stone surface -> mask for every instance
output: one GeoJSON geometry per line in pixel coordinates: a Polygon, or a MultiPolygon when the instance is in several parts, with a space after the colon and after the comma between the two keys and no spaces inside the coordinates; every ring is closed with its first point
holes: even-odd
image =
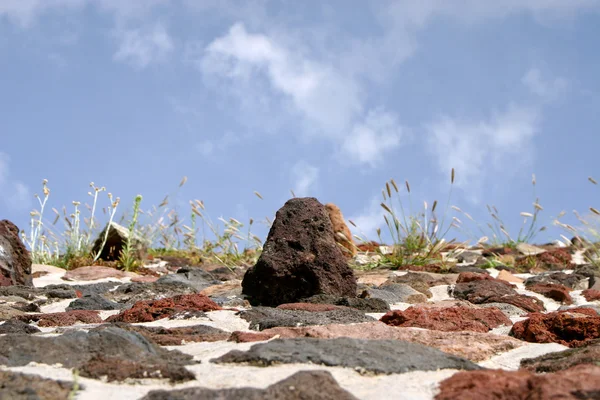
{"type": "Polygon", "coordinates": [[[331,222],[335,241],[343,247],[343,252],[346,257],[351,258],[356,255],[357,251],[351,232],[344,220],[342,213],[339,207],[331,202],[324,205],[331,222]],[[340,236],[343,235],[343,238],[340,236]]]}
{"type": "Polygon", "coordinates": [[[505,281],[511,283],[515,284],[516,283],[522,283],[525,281],[522,279],[517,277],[508,271],[506,270],[500,270],[499,275],[498,273],[497,279],[505,281]]]}
{"type": "Polygon", "coordinates": [[[124,307],[123,305],[110,301],[99,295],[87,295],[73,301],[67,306],[66,311],[77,310],[118,310],[124,307]]]}
{"type": "Polygon", "coordinates": [[[565,304],[572,304],[572,299],[569,293],[570,289],[565,286],[560,284],[546,283],[538,283],[527,286],[528,291],[529,290],[543,295],[558,302],[565,304]]]}
{"type": "Polygon", "coordinates": [[[260,332],[246,332],[236,331],[231,334],[230,341],[244,342],[264,341],[275,337],[286,338],[308,337],[326,339],[345,337],[360,339],[385,339],[406,341],[420,344],[436,348],[446,353],[453,354],[477,362],[482,361],[496,354],[514,349],[522,346],[524,342],[507,336],[467,331],[461,332],[446,332],[413,328],[394,327],[378,322],[367,322],[349,325],[343,324],[335,324],[318,326],[296,327],[282,327],[267,329],[260,332]]]}
{"type": "Polygon", "coordinates": [[[480,304],[497,302],[511,304],[531,312],[540,311],[544,311],[544,306],[541,300],[528,296],[518,294],[513,287],[509,283],[495,279],[487,279],[483,280],[474,280],[467,282],[457,283],[452,291],[452,295],[456,298],[463,299],[475,304],[480,304]]]}
{"type": "Polygon", "coordinates": [[[588,285],[585,275],[578,273],[569,274],[564,272],[554,272],[550,273],[543,273],[526,279],[525,282],[526,289],[535,284],[543,283],[546,284],[555,284],[562,285],[574,290],[580,290],[587,289],[588,285]]]}
{"type": "Polygon", "coordinates": [[[581,293],[587,301],[600,301],[600,290],[589,289],[582,291],[582,293],[581,293]]]}
{"type": "Polygon", "coordinates": [[[334,296],[332,295],[320,294],[302,300],[305,302],[319,304],[327,304],[348,307],[367,312],[387,312],[390,308],[388,303],[381,299],[377,298],[367,298],[345,297],[334,296]]]}
{"type": "Polygon", "coordinates": [[[435,308],[425,308],[413,306],[403,311],[398,310],[390,311],[379,320],[389,325],[404,327],[416,327],[441,331],[464,331],[485,332],[502,325],[512,326],[512,321],[496,308],[481,309],[461,307],[435,308]]]}
{"type": "Polygon", "coordinates": [[[320,312],[312,311],[289,310],[258,306],[251,309],[239,312],[239,316],[250,323],[250,329],[255,330],[262,330],[277,327],[291,327],[313,325],[325,325],[335,323],[341,323],[346,324],[371,321],[374,321],[374,318],[367,316],[362,312],[349,308],[341,308],[330,311],[324,311],[320,312]]]}
{"type": "Polygon", "coordinates": [[[104,293],[103,296],[107,299],[118,303],[132,305],[139,301],[152,300],[167,297],[173,297],[177,295],[192,294],[197,293],[196,289],[190,285],[180,282],[161,282],[158,281],[149,283],[128,283],[120,285],[115,289],[104,293]]]}
{"type": "Polygon", "coordinates": [[[436,349],[418,344],[394,340],[371,340],[355,339],[342,337],[331,339],[298,338],[292,339],[277,339],[264,343],[255,344],[247,351],[233,350],[220,357],[210,360],[216,363],[246,363],[257,366],[265,366],[282,363],[309,363],[350,368],[367,373],[382,374],[403,373],[413,371],[433,371],[441,369],[456,369],[475,370],[481,368],[476,364],[463,358],[444,353],[436,349]]]}
{"type": "Polygon", "coordinates": [[[335,241],[332,226],[324,206],[314,198],[295,198],[290,200],[276,213],[276,217],[270,230],[257,264],[247,270],[242,282],[243,294],[247,296],[252,305],[264,305],[275,306],[285,303],[292,303],[317,294],[329,294],[344,297],[355,297],[357,286],[353,272],[339,247],[335,241]]]}
{"type": "Polygon", "coordinates": [[[563,351],[546,354],[535,358],[525,359],[521,360],[521,367],[528,370],[539,373],[554,372],[567,369],[580,364],[592,364],[599,365],[600,361],[600,340],[595,340],[590,342],[584,347],[570,349],[563,351]]]}
{"type": "MultiPolygon", "coordinates": [[[[37,375],[25,374],[17,372],[0,370],[0,399],[13,400],[68,400],[71,392],[76,393],[73,383],[59,380],[54,380],[43,378],[37,375]]],[[[85,387],[80,386],[80,390],[85,387]]]]}
{"type": "Polygon", "coordinates": [[[20,334],[10,334],[0,337],[0,365],[12,367],[26,365],[32,361],[51,365],[60,362],[65,368],[76,368],[89,371],[91,375],[85,375],[82,371],[82,375],[100,379],[101,375],[92,375],[92,370],[101,371],[88,362],[95,360],[112,360],[111,364],[115,369],[119,363],[124,363],[133,368],[132,372],[145,368],[146,373],[150,375],[168,364],[181,367],[188,364],[193,364],[192,356],[186,355],[175,350],[168,351],[148,340],[138,333],[130,332],[114,327],[100,327],[87,332],[79,331],[69,331],[60,336],[52,337],[42,337],[20,334]]]}
{"type": "Polygon", "coordinates": [[[31,272],[32,261],[29,253],[19,236],[19,228],[14,224],[7,220],[0,220],[0,286],[9,286],[14,285],[33,286],[31,272]]]}
{"type": "Polygon", "coordinates": [[[377,297],[377,293],[380,291],[390,292],[393,296],[394,301],[392,303],[402,302],[412,304],[422,303],[427,301],[428,297],[423,293],[406,284],[396,283],[388,283],[378,287],[378,292],[371,294],[371,297],[377,297]]]}
{"type": "MultiPolygon", "coordinates": [[[[99,258],[103,260],[118,260],[121,252],[127,241],[130,235],[129,229],[120,225],[115,222],[110,222],[103,230],[93,244],[91,254],[96,254],[100,252],[99,258]],[[106,237],[106,241],[102,247],[105,237],[106,237]],[[105,235],[108,229],[108,236],[105,235]]],[[[131,240],[135,258],[142,261],[145,257],[147,250],[147,243],[141,236],[134,234],[131,240]]]]}
{"type": "Polygon", "coordinates": [[[162,346],[175,346],[190,342],[213,342],[223,340],[228,340],[231,334],[220,329],[205,325],[200,325],[177,327],[171,328],[148,326],[144,326],[118,322],[106,326],[114,326],[122,329],[139,333],[151,341],[162,346]]]}
{"type": "Polygon", "coordinates": [[[502,303],[495,303],[490,303],[480,304],[477,306],[484,308],[494,307],[498,309],[502,312],[509,318],[524,316],[528,312],[512,304],[502,303]]]}
{"type": "Polygon", "coordinates": [[[208,311],[221,310],[222,308],[206,296],[201,294],[191,294],[187,295],[178,295],[173,297],[156,300],[136,302],[131,309],[125,310],[118,314],[112,316],[107,319],[108,322],[149,322],[164,318],[172,317],[178,313],[199,311],[204,312],[208,311]]]}
{"type": "Polygon", "coordinates": [[[547,271],[551,271],[569,269],[573,266],[571,263],[572,257],[569,250],[565,248],[556,248],[539,254],[526,256],[517,259],[515,263],[515,267],[522,270],[534,272],[547,271]]]}
{"type": "Polygon", "coordinates": [[[460,372],[441,382],[440,387],[440,393],[434,398],[438,400],[454,400],[458,399],[465,400],[544,400],[551,399],[578,400],[587,399],[591,400],[600,398],[600,366],[582,365],[568,370],[542,375],[537,375],[525,370],[514,371],[492,370],[460,372]]]}
{"type": "Polygon", "coordinates": [[[208,287],[222,283],[214,275],[199,268],[193,268],[188,267],[184,268],[180,268],[176,274],[169,274],[161,277],[155,282],[159,285],[164,284],[180,284],[187,285],[194,288],[195,290],[199,292],[208,287]]]}
{"type": "Polygon", "coordinates": [[[29,324],[18,319],[12,319],[7,321],[0,325],[0,334],[17,333],[31,334],[41,332],[38,328],[29,324]]]}
{"type": "Polygon", "coordinates": [[[529,314],[529,318],[515,323],[510,333],[513,337],[530,342],[541,343],[555,342],[570,347],[580,347],[595,339],[600,339],[600,317],[595,311],[588,308],[582,307],[565,311],[559,311],[546,314],[538,313],[533,313],[529,314]]]}
{"type": "Polygon", "coordinates": [[[199,387],[180,389],[171,391],[157,390],[149,392],[142,400],[194,400],[198,399],[215,400],[306,400],[312,399],[329,400],[358,400],[357,398],[339,386],[328,371],[300,371],[264,389],[250,388],[208,389],[199,387]]]}
{"type": "Polygon", "coordinates": [[[72,310],[72,311],[53,313],[28,314],[15,317],[15,318],[27,323],[36,322],[38,326],[43,327],[68,326],[78,323],[91,324],[103,322],[97,311],[85,310],[72,310]]]}
{"type": "Polygon", "coordinates": [[[72,281],[90,281],[109,278],[122,279],[122,278],[135,276],[135,274],[104,266],[84,266],[66,272],[62,278],[63,280],[72,281]]]}
{"type": "Polygon", "coordinates": [[[389,278],[388,283],[402,283],[407,284],[417,290],[427,295],[430,297],[431,293],[428,295],[426,291],[422,290],[425,284],[429,288],[434,286],[447,285],[451,285],[456,283],[459,274],[442,274],[410,271],[403,275],[395,275],[389,278]]]}

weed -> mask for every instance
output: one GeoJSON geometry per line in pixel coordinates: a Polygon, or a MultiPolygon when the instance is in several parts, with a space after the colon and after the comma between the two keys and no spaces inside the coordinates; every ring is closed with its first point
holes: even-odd
{"type": "Polygon", "coordinates": [[[142,195],[137,195],[134,200],[133,210],[133,214],[128,228],[128,233],[125,244],[123,247],[119,256],[119,262],[123,267],[126,272],[132,270],[139,265],[139,260],[135,257],[134,243],[134,239],[140,206],[142,199],[142,195]]]}

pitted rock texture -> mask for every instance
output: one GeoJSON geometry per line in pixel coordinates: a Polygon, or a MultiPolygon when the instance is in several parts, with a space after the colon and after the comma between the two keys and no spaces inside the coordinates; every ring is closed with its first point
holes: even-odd
{"type": "Polygon", "coordinates": [[[343,252],[346,257],[351,258],[356,255],[357,251],[353,239],[352,235],[346,223],[339,207],[332,203],[326,203],[325,207],[332,225],[335,241],[343,247],[343,252]],[[339,235],[341,234],[345,237],[343,238],[339,235]]]}
{"type": "Polygon", "coordinates": [[[321,294],[313,296],[306,299],[302,299],[302,302],[318,304],[327,304],[353,308],[365,312],[387,312],[390,308],[388,303],[381,299],[377,298],[340,297],[332,295],[321,294]]]}
{"type": "Polygon", "coordinates": [[[126,362],[137,372],[143,367],[149,376],[167,364],[183,367],[184,365],[193,364],[192,356],[183,354],[175,350],[169,351],[164,349],[137,333],[127,331],[113,327],[95,328],[89,332],[77,331],[70,331],[55,337],[41,337],[22,334],[10,334],[0,337],[0,365],[11,366],[23,366],[33,361],[50,365],[60,363],[67,368],[85,369],[90,373],[89,377],[100,378],[101,376],[91,374],[92,370],[105,371],[96,364],[87,364],[93,360],[112,360],[114,366],[126,362]]]}
{"type": "Polygon", "coordinates": [[[208,311],[221,310],[222,308],[206,296],[201,294],[190,294],[188,295],[178,295],[173,297],[149,301],[140,301],[135,303],[131,309],[125,310],[118,314],[110,317],[105,321],[109,322],[149,322],[164,318],[172,317],[177,314],[185,312],[204,312],[208,311]]]}
{"type": "Polygon", "coordinates": [[[535,358],[521,360],[521,367],[530,371],[540,373],[561,371],[581,364],[593,364],[598,365],[600,362],[600,340],[595,340],[590,342],[584,347],[568,349],[563,351],[546,354],[535,358]]]}
{"type": "Polygon", "coordinates": [[[518,258],[515,263],[515,267],[530,272],[553,271],[572,268],[571,260],[572,262],[572,257],[568,249],[564,248],[555,248],[542,253],[518,258]]]}
{"type": "Polygon", "coordinates": [[[600,316],[594,310],[587,308],[581,307],[563,311],[552,312],[547,314],[535,313],[529,314],[529,318],[515,323],[510,333],[512,336],[525,341],[537,343],[547,343],[554,342],[570,347],[580,347],[585,345],[595,339],[600,339],[600,316]]]}
{"type": "Polygon", "coordinates": [[[123,305],[110,301],[99,295],[87,295],[89,296],[84,296],[70,303],[66,309],[66,311],[77,310],[118,310],[123,308],[123,305]]]}
{"type": "Polygon", "coordinates": [[[527,289],[564,304],[572,304],[572,299],[569,293],[570,289],[565,286],[560,284],[546,283],[539,283],[535,284],[532,284],[527,287],[527,289]]]}
{"type": "Polygon", "coordinates": [[[375,319],[369,316],[366,316],[363,312],[349,308],[340,308],[329,311],[315,311],[293,310],[257,306],[251,309],[239,312],[239,316],[250,323],[250,329],[255,330],[262,330],[277,327],[290,327],[314,325],[324,325],[336,323],[348,324],[362,322],[374,321],[375,319]]]}
{"type": "Polygon", "coordinates": [[[506,282],[491,278],[493,279],[473,280],[467,282],[457,283],[452,290],[452,295],[458,299],[463,299],[475,304],[493,303],[494,302],[511,304],[530,312],[541,311],[545,309],[542,301],[534,297],[518,294],[515,290],[512,285],[506,282]]]}
{"type": "Polygon", "coordinates": [[[40,329],[27,323],[15,318],[14,318],[7,321],[0,325],[0,334],[17,333],[31,334],[40,332],[40,329]]]}
{"type": "MultiPolygon", "coordinates": [[[[57,380],[46,379],[37,375],[27,374],[17,372],[0,370],[0,399],[13,400],[59,400],[68,399],[71,392],[75,393],[74,387],[73,383],[57,380]]],[[[80,385],[79,390],[85,389],[85,386],[80,385]]]]}
{"type": "Polygon", "coordinates": [[[335,324],[318,326],[296,327],[282,327],[267,329],[260,332],[247,332],[237,331],[232,333],[229,340],[237,342],[251,342],[268,340],[275,337],[284,338],[293,338],[306,337],[326,339],[345,337],[360,339],[385,339],[406,341],[436,348],[446,353],[453,354],[477,362],[487,359],[496,354],[514,349],[524,345],[524,342],[507,336],[466,331],[462,332],[446,332],[413,328],[394,327],[378,322],[368,322],[348,325],[342,324],[335,324]]]}
{"type": "Polygon", "coordinates": [[[41,327],[68,326],[78,323],[90,324],[101,323],[102,321],[97,311],[85,310],[74,310],[65,312],[41,314],[28,314],[15,317],[15,318],[27,323],[32,322],[37,322],[37,325],[41,327]]]}
{"type": "Polygon", "coordinates": [[[582,294],[587,301],[600,301],[600,290],[588,289],[583,291],[582,290],[582,294]]]}
{"type": "Polygon", "coordinates": [[[171,391],[161,390],[151,391],[140,400],[194,400],[198,399],[215,400],[306,400],[312,399],[329,400],[358,400],[357,398],[339,386],[337,382],[328,371],[300,371],[283,380],[271,385],[265,389],[247,388],[209,389],[198,387],[175,390],[171,391]]]}
{"type": "Polygon", "coordinates": [[[275,306],[285,303],[292,303],[317,294],[328,294],[344,297],[356,297],[357,284],[353,272],[341,250],[335,241],[332,225],[324,206],[316,198],[295,198],[287,201],[283,207],[277,211],[276,216],[267,238],[258,262],[247,271],[242,282],[243,293],[253,305],[275,306]]]}
{"type": "Polygon", "coordinates": [[[579,273],[568,274],[564,272],[560,272],[543,273],[529,278],[525,280],[525,287],[528,288],[532,285],[542,283],[563,285],[573,290],[580,290],[588,288],[588,284],[586,281],[586,275],[579,273]]]}
{"type": "Polygon", "coordinates": [[[579,400],[591,400],[600,398],[600,366],[581,365],[567,370],[549,374],[537,375],[525,370],[512,371],[494,370],[460,372],[441,382],[440,387],[440,392],[434,400],[524,400],[546,400],[550,399],[579,400]]]}
{"type": "Polygon", "coordinates": [[[32,259],[29,253],[19,236],[19,228],[14,224],[6,219],[0,222],[0,286],[22,285],[31,287],[33,284],[31,274],[32,259]]]}
{"type": "Polygon", "coordinates": [[[474,370],[482,368],[476,364],[466,359],[445,353],[433,348],[414,343],[392,340],[371,340],[355,339],[342,337],[331,339],[298,338],[292,339],[277,339],[264,343],[255,344],[247,351],[233,350],[220,357],[210,360],[215,363],[246,363],[257,366],[268,366],[273,364],[308,363],[351,368],[368,373],[381,374],[403,373],[414,371],[434,371],[440,369],[455,369],[474,370]]]}
{"type": "Polygon", "coordinates": [[[135,325],[118,322],[108,326],[114,326],[125,330],[139,333],[151,341],[162,346],[173,346],[180,345],[191,342],[211,342],[224,340],[228,340],[231,334],[220,329],[205,325],[200,325],[170,328],[135,325]]]}
{"type": "Polygon", "coordinates": [[[412,306],[403,311],[398,310],[390,311],[379,320],[389,325],[403,327],[416,327],[441,331],[464,331],[485,332],[502,325],[512,326],[511,320],[507,317],[497,308],[472,308],[462,307],[432,308],[412,306]]]}

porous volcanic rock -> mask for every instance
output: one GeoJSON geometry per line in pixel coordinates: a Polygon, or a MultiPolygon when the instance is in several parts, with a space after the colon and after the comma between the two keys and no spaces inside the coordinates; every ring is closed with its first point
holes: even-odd
{"type": "Polygon", "coordinates": [[[326,203],[325,207],[332,225],[335,241],[341,245],[344,248],[342,252],[346,257],[351,258],[356,255],[357,251],[352,235],[346,223],[339,207],[332,203],[326,203]],[[343,239],[339,234],[344,235],[343,239]]]}
{"type": "Polygon", "coordinates": [[[275,337],[286,338],[308,337],[326,339],[345,337],[360,339],[385,339],[406,341],[420,344],[436,348],[446,353],[453,354],[477,362],[485,360],[496,354],[514,349],[522,346],[525,342],[506,336],[468,331],[454,332],[447,332],[414,328],[393,327],[380,322],[366,322],[354,324],[336,324],[317,326],[295,327],[280,327],[268,329],[258,332],[248,332],[236,331],[231,334],[230,341],[241,342],[251,342],[268,340],[275,337]]]}
{"type": "Polygon", "coordinates": [[[352,308],[366,312],[387,312],[390,308],[387,302],[379,298],[342,297],[324,294],[319,294],[302,300],[302,302],[318,304],[327,304],[352,308]]]}
{"type": "Polygon", "coordinates": [[[539,373],[554,372],[567,369],[580,364],[593,364],[597,365],[600,361],[600,340],[589,341],[585,347],[568,349],[563,351],[555,352],[547,354],[534,358],[521,360],[521,367],[528,370],[539,373]]]}
{"type": "Polygon", "coordinates": [[[135,325],[121,322],[106,324],[97,329],[113,326],[126,330],[136,332],[144,336],[149,340],[162,346],[172,346],[181,345],[185,342],[211,342],[224,340],[228,340],[231,334],[220,329],[205,325],[199,325],[169,328],[150,326],[135,325]]]}
{"type": "Polygon", "coordinates": [[[562,311],[552,312],[547,314],[537,313],[530,313],[528,319],[517,322],[513,325],[510,335],[522,340],[537,343],[546,343],[555,342],[570,347],[577,347],[584,346],[589,342],[595,339],[600,339],[600,316],[593,310],[588,308],[580,307],[578,308],[562,311]]]}
{"type": "Polygon", "coordinates": [[[154,363],[149,363],[146,361],[128,360],[124,360],[117,357],[110,357],[100,354],[94,356],[80,367],[80,374],[85,377],[105,380],[109,382],[116,381],[123,381],[133,379],[150,379],[148,378],[169,379],[170,383],[175,383],[187,381],[195,379],[195,375],[183,366],[161,361],[154,363]]]}
{"type": "Polygon", "coordinates": [[[247,351],[234,350],[210,361],[216,363],[246,363],[256,366],[266,366],[274,364],[307,363],[346,367],[365,372],[377,374],[383,374],[402,373],[414,371],[433,371],[441,369],[455,369],[474,370],[482,368],[466,359],[442,352],[433,348],[414,343],[394,340],[367,340],[342,337],[331,339],[297,338],[291,339],[275,339],[268,342],[255,344],[247,351]]]}
{"type": "Polygon", "coordinates": [[[33,283],[31,273],[32,260],[29,252],[19,237],[19,228],[9,220],[2,220],[0,223],[0,286],[22,285],[32,287],[33,283]]]}
{"type": "Polygon", "coordinates": [[[91,374],[93,370],[100,371],[92,364],[86,368],[87,363],[97,359],[112,360],[115,368],[119,363],[128,362],[134,371],[139,371],[143,366],[148,376],[153,376],[154,372],[169,364],[182,367],[186,365],[195,363],[192,356],[184,354],[175,350],[170,351],[162,348],[136,332],[130,332],[114,327],[94,328],[88,332],[71,330],[59,336],[53,337],[41,337],[33,335],[19,334],[8,334],[0,337],[0,364],[11,367],[28,365],[32,361],[51,365],[59,363],[68,368],[86,369],[94,379],[102,376],[91,374]]]}
{"type": "Polygon", "coordinates": [[[335,241],[332,225],[324,206],[316,198],[295,198],[287,201],[283,207],[278,210],[262,251],[257,263],[247,271],[242,282],[243,293],[252,305],[276,306],[285,303],[292,303],[317,294],[329,294],[344,297],[356,297],[357,284],[353,272],[341,250],[335,241]]]}
{"type": "Polygon", "coordinates": [[[41,327],[69,326],[78,323],[90,324],[101,323],[102,321],[97,311],[87,310],[72,310],[72,311],[53,313],[28,314],[17,316],[15,318],[27,323],[32,322],[37,322],[37,325],[41,327]]]}
{"type": "Polygon", "coordinates": [[[325,325],[335,323],[342,323],[347,324],[372,321],[376,320],[363,312],[350,308],[340,307],[330,311],[315,311],[293,310],[257,306],[251,309],[239,312],[239,316],[250,323],[249,327],[253,330],[262,330],[277,327],[290,327],[314,325],[325,325]]]}
{"type": "Polygon", "coordinates": [[[600,299],[600,290],[589,289],[582,291],[582,293],[581,293],[587,301],[599,301],[600,299]]]}
{"type": "Polygon", "coordinates": [[[377,293],[383,291],[392,294],[394,301],[390,303],[404,302],[410,304],[414,304],[426,302],[428,297],[423,293],[417,290],[406,284],[398,283],[390,283],[388,284],[380,285],[377,290],[374,294],[372,292],[371,297],[377,297],[377,293]]]}
{"type": "Polygon", "coordinates": [[[569,293],[570,289],[565,286],[560,284],[546,283],[537,283],[537,284],[528,285],[527,289],[564,304],[572,304],[572,299],[569,293]]]}
{"type": "Polygon", "coordinates": [[[87,295],[73,301],[67,306],[66,311],[77,310],[118,310],[123,308],[123,305],[110,301],[99,295],[87,295]]]}
{"type": "Polygon", "coordinates": [[[222,308],[205,295],[199,294],[190,294],[188,295],[178,295],[173,297],[156,300],[136,302],[131,309],[125,310],[116,315],[111,316],[105,321],[110,322],[150,322],[159,319],[171,317],[177,314],[188,311],[193,312],[204,312],[208,311],[221,310],[222,308]]]}
{"type": "Polygon", "coordinates": [[[507,285],[514,287],[505,281],[496,279],[489,275],[489,273],[477,272],[472,272],[466,271],[468,272],[461,272],[458,276],[456,283],[464,283],[482,280],[488,280],[500,282],[507,285]]]}
{"type": "Polygon", "coordinates": [[[178,284],[178,283],[190,286],[199,292],[204,289],[213,285],[219,284],[222,282],[212,274],[200,268],[187,267],[185,268],[181,268],[174,274],[165,275],[159,278],[156,282],[158,285],[165,284],[178,284]]]}
{"type": "MultiPolygon", "coordinates": [[[[73,383],[57,380],[47,379],[37,375],[20,373],[7,370],[0,370],[0,399],[13,400],[60,400],[69,398],[70,393],[75,392],[73,383]]],[[[86,388],[80,384],[79,390],[86,388]]]]}
{"type": "Polygon", "coordinates": [[[572,257],[568,249],[564,248],[556,248],[539,254],[526,256],[518,258],[515,263],[516,268],[528,271],[554,271],[568,269],[572,267],[571,260],[572,262],[572,257]]]}
{"type": "Polygon", "coordinates": [[[462,307],[432,308],[412,306],[403,311],[397,310],[391,311],[381,317],[380,321],[392,326],[407,327],[416,327],[441,331],[464,331],[485,332],[502,325],[512,326],[511,320],[507,317],[498,308],[472,308],[462,307]]]}
{"type": "Polygon", "coordinates": [[[524,283],[526,288],[528,288],[533,285],[541,283],[554,284],[562,285],[574,290],[580,290],[587,289],[588,283],[586,280],[587,276],[580,273],[573,273],[569,274],[561,271],[558,272],[542,273],[526,279],[524,283]]]}
{"type": "Polygon", "coordinates": [[[18,319],[10,319],[2,324],[0,327],[0,334],[17,333],[31,334],[40,332],[40,330],[36,327],[28,324],[18,319]]]}
{"type": "Polygon", "coordinates": [[[140,400],[193,400],[200,399],[223,400],[299,400],[317,399],[326,400],[358,400],[357,398],[339,386],[337,382],[328,371],[299,371],[289,377],[263,389],[251,388],[239,388],[211,389],[199,387],[179,389],[170,391],[162,390],[153,390],[140,400]]]}
{"type": "Polygon", "coordinates": [[[544,306],[542,301],[534,297],[518,294],[511,284],[497,279],[474,280],[469,282],[456,283],[452,291],[452,295],[458,299],[463,299],[475,304],[494,303],[494,302],[511,304],[530,312],[538,312],[544,310],[544,306]]]}
{"type": "Polygon", "coordinates": [[[524,399],[531,400],[563,399],[565,400],[598,399],[600,394],[600,366],[586,365],[580,365],[567,370],[548,374],[537,375],[525,370],[512,371],[496,370],[491,370],[460,372],[441,382],[439,387],[440,391],[434,400],[454,400],[458,399],[465,400],[520,400],[524,399]]]}

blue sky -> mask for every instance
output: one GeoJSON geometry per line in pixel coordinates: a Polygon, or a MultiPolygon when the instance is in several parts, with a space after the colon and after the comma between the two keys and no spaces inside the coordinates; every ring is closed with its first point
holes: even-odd
{"type": "MultiPolygon", "coordinates": [[[[48,207],[71,206],[73,200],[87,202],[90,181],[121,197],[121,211],[129,207],[137,193],[144,195],[143,210],[159,203],[167,193],[182,215],[189,213],[188,200],[202,199],[211,218],[234,217],[243,222],[271,217],[292,194],[317,197],[322,203],[333,202],[373,240],[376,227],[384,227],[381,193],[387,179],[410,182],[414,212],[437,199],[443,206],[448,195],[451,167],[457,170],[451,202],[483,225],[490,220],[485,204],[493,204],[499,210],[510,233],[515,235],[523,219],[518,213],[533,211],[532,174],[536,174],[541,223],[550,228],[536,239],[537,243],[558,238],[564,231],[552,227],[553,218],[565,209],[565,221],[573,224],[572,209],[585,215],[590,206],[600,206],[597,187],[588,182],[588,176],[600,177],[598,165],[600,110],[599,0],[432,0],[330,1],[139,0],[0,0],[0,215],[26,227],[44,178],[52,191],[48,207]],[[181,177],[188,176],[188,183],[178,190],[181,177]]],[[[100,198],[100,208],[107,204],[105,193],[100,198]]],[[[448,236],[466,237],[464,230],[448,236]]],[[[451,211],[470,229],[464,217],[451,211]]]]}

